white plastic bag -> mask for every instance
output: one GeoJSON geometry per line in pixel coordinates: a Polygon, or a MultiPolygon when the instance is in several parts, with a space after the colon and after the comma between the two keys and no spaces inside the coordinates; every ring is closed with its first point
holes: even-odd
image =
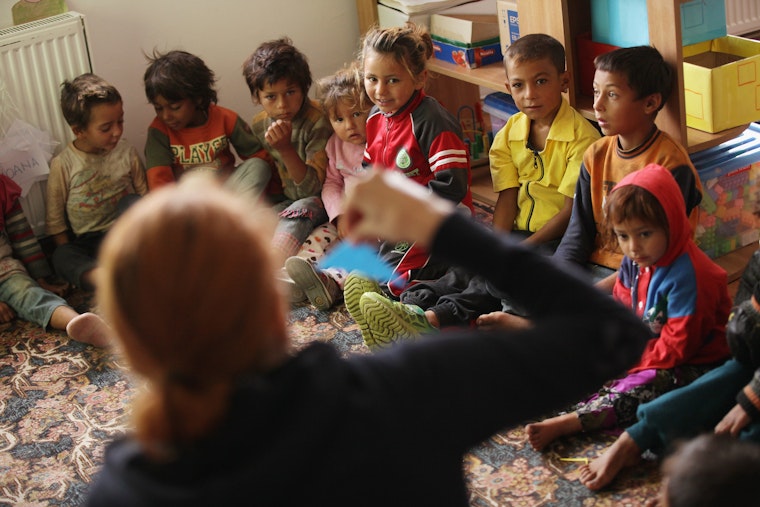
{"type": "Polygon", "coordinates": [[[26,196],[35,182],[46,180],[49,173],[49,162],[52,157],[57,142],[53,140],[49,133],[39,130],[22,120],[15,119],[0,142],[0,171],[15,181],[22,188],[22,196],[26,196]]]}

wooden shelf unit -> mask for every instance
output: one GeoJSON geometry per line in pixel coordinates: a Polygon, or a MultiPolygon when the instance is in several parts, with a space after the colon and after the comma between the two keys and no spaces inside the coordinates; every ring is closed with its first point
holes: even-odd
{"type": "MultiPolygon", "coordinates": [[[[683,73],[683,60],[680,9],[680,4],[688,0],[647,0],[650,43],[658,49],[665,60],[673,66],[675,73],[674,89],[665,107],[658,113],[657,122],[658,126],[686,146],[689,152],[697,152],[717,145],[740,134],[748,126],[742,126],[713,134],[686,127],[683,73]]],[[[580,89],[576,45],[576,38],[579,34],[591,31],[590,0],[517,0],[521,34],[534,33],[545,33],[553,36],[565,46],[567,54],[567,66],[574,80],[574,86],[570,87],[567,97],[570,104],[591,120],[595,119],[591,97],[579,95],[580,89]]],[[[479,86],[498,91],[505,91],[504,82],[506,77],[501,62],[480,68],[468,69],[434,59],[429,62],[429,69],[433,75],[427,91],[452,111],[456,111],[461,105],[470,104],[479,99],[479,86]]],[[[376,0],[356,0],[360,30],[362,34],[377,21],[376,0]]]]}

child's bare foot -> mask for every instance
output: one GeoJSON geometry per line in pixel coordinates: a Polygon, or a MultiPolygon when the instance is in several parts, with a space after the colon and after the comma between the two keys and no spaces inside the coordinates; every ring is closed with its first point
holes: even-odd
{"type": "Polygon", "coordinates": [[[476,319],[477,327],[483,330],[489,330],[504,329],[511,330],[526,329],[532,326],[531,321],[523,317],[501,311],[497,311],[482,315],[476,319]]]}
{"type": "Polygon", "coordinates": [[[526,425],[525,430],[528,436],[528,441],[535,450],[540,451],[556,439],[562,436],[573,434],[582,431],[580,420],[574,412],[550,418],[540,422],[526,425]]]}
{"type": "Polygon", "coordinates": [[[587,465],[583,465],[580,469],[580,482],[588,488],[592,490],[599,490],[610,483],[624,467],[632,466],[640,461],[642,451],[639,447],[627,432],[623,432],[607,451],[587,465]]]}
{"type": "Polygon", "coordinates": [[[66,326],[66,333],[71,339],[99,347],[108,347],[111,343],[111,329],[99,316],[91,312],[87,312],[73,318],[66,326]]]}

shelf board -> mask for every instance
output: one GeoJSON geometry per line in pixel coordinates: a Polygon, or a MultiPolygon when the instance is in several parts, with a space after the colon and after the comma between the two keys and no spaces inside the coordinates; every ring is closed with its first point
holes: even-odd
{"type": "MultiPolygon", "coordinates": [[[[691,128],[687,128],[687,152],[692,153],[699,152],[717,145],[739,136],[749,125],[743,125],[734,128],[715,133],[709,133],[691,128]]],[[[576,98],[576,109],[586,118],[595,122],[595,115],[593,109],[593,101],[591,97],[579,95],[576,98]]]]}
{"type": "Polygon", "coordinates": [[[714,133],[709,133],[687,127],[688,148],[689,154],[707,149],[739,136],[749,127],[749,124],[740,126],[714,133]]]}
{"type": "Polygon", "coordinates": [[[473,69],[469,69],[433,58],[428,61],[427,66],[428,70],[433,73],[443,75],[466,82],[491,89],[495,91],[505,92],[506,73],[502,62],[498,62],[473,69]]]}

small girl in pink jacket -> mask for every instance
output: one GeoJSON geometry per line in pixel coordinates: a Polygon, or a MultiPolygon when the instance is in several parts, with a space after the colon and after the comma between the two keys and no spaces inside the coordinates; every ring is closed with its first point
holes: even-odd
{"type": "Polygon", "coordinates": [[[353,184],[357,175],[366,170],[362,167],[362,163],[366,140],[366,122],[372,103],[366,93],[359,68],[355,64],[340,70],[333,75],[322,79],[318,84],[319,100],[334,130],[326,146],[328,161],[326,176],[321,196],[330,221],[316,228],[305,242],[298,255],[287,259],[285,265],[288,275],[317,309],[326,310],[341,299],[343,283],[346,273],[335,269],[320,270],[313,264],[334,244],[346,235],[346,225],[343,213],[343,198],[347,189],[353,184]]]}

